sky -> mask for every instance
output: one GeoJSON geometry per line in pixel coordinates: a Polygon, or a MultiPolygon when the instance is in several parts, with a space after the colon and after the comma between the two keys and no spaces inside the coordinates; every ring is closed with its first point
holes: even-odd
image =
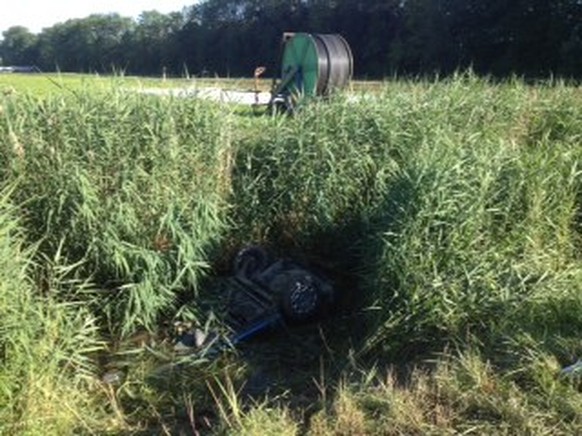
{"type": "Polygon", "coordinates": [[[38,33],[44,28],[72,18],[83,18],[95,13],[118,13],[123,16],[136,18],[141,12],[155,10],[164,13],[182,10],[183,7],[195,4],[197,0],[71,0],[3,0],[0,4],[0,34],[10,27],[18,25],[26,27],[33,33],[38,33]]]}

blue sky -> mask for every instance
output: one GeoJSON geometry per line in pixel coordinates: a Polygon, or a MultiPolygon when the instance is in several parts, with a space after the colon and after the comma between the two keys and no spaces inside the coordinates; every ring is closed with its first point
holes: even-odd
{"type": "Polygon", "coordinates": [[[196,0],[75,0],[3,0],[0,9],[0,34],[11,26],[19,25],[27,27],[32,33],[39,33],[44,27],[48,27],[71,18],[83,18],[94,13],[118,13],[123,16],[136,17],[143,11],[156,10],[163,13],[179,11],[184,7],[197,3],[196,0]]]}

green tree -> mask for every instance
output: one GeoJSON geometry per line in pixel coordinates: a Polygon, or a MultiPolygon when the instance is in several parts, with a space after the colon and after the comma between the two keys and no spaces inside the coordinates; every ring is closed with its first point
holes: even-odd
{"type": "Polygon", "coordinates": [[[476,72],[500,77],[516,74],[532,77],[546,77],[551,74],[582,78],[582,0],[232,0],[204,0],[171,15],[146,10],[136,21],[115,14],[95,15],[58,24],[35,36],[23,28],[9,28],[0,44],[0,54],[6,63],[37,63],[45,69],[59,68],[65,71],[109,71],[114,67],[138,74],[182,73],[186,69],[193,74],[209,74],[249,76],[257,65],[265,65],[269,75],[278,75],[281,36],[285,32],[340,33],[348,40],[354,54],[355,70],[359,76],[380,77],[396,72],[400,74],[449,74],[458,69],[472,67],[476,72]]]}
{"type": "Polygon", "coordinates": [[[79,71],[90,72],[97,71],[106,72],[124,65],[126,56],[123,43],[128,33],[132,31],[133,23],[131,19],[122,17],[117,14],[111,14],[107,15],[95,14],[82,19],[73,19],[53,26],[44,30],[39,36],[39,58],[41,65],[45,68],[51,68],[55,67],[63,71],[79,71]]]}
{"type": "Polygon", "coordinates": [[[32,65],[36,63],[37,55],[37,36],[31,33],[26,27],[20,26],[13,26],[2,33],[3,38],[0,44],[0,58],[5,65],[32,65]]]}
{"type": "Polygon", "coordinates": [[[171,70],[176,68],[176,59],[180,57],[177,52],[177,35],[184,23],[183,17],[180,13],[164,14],[154,11],[144,11],[139,17],[131,35],[128,39],[126,58],[132,71],[144,74],[160,74],[166,68],[171,70]]]}

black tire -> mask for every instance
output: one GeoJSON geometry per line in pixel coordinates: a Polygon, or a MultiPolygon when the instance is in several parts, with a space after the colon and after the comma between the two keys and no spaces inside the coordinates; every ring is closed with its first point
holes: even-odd
{"type": "Polygon", "coordinates": [[[270,261],[268,253],[263,248],[256,246],[249,246],[238,252],[233,263],[233,269],[235,276],[251,280],[255,278],[268,267],[270,261]]]}
{"type": "Polygon", "coordinates": [[[312,320],[320,314],[323,303],[321,295],[317,285],[311,277],[306,275],[299,277],[295,277],[289,284],[281,296],[281,309],[286,320],[292,323],[300,323],[312,320]]]}

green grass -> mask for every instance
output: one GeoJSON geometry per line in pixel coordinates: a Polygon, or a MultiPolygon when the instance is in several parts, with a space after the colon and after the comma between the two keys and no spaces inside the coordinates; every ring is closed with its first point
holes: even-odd
{"type": "Polygon", "coordinates": [[[121,79],[115,78],[101,77],[97,75],[88,75],[65,73],[60,74],[52,73],[34,73],[26,74],[17,73],[13,74],[4,74],[0,75],[0,93],[7,95],[18,93],[23,93],[41,96],[65,94],[69,93],[73,94],[78,91],[88,87],[104,89],[111,87],[111,83],[121,79]]]}
{"type": "MultiPolygon", "coordinates": [[[[558,82],[529,86],[518,80],[495,84],[466,73],[440,82],[391,81],[304,106],[296,117],[258,117],[244,111],[192,100],[147,97],[126,91],[130,79],[85,80],[71,92],[30,92],[26,85],[0,97],[0,180],[5,189],[0,274],[5,274],[1,341],[11,358],[0,374],[0,405],[7,405],[1,431],[14,432],[27,415],[23,432],[32,433],[47,421],[48,433],[149,431],[172,433],[197,431],[224,434],[409,434],[442,433],[577,434],[582,428],[582,397],[579,381],[559,378],[559,369],[582,356],[582,92],[558,82]],[[140,344],[122,338],[144,327],[159,333],[176,316],[204,322],[207,302],[217,297],[210,276],[224,273],[236,248],[251,242],[263,243],[276,253],[293,256],[320,268],[334,280],[339,292],[337,315],[319,326],[274,335],[210,364],[197,363],[185,374],[153,383],[146,375],[159,361],[140,344]],[[121,387],[102,387],[98,376],[110,361],[129,370],[121,387]],[[62,396],[68,407],[58,412],[37,400],[62,396]],[[41,385],[33,376],[48,359],[41,385]],[[17,382],[24,372],[30,376],[30,390],[17,382]],[[25,288],[25,300],[11,297],[25,288]],[[46,358],[48,349],[62,350],[46,358]]],[[[163,333],[149,345],[164,354],[163,333]]]]}
{"type": "MultiPolygon", "coordinates": [[[[114,86],[138,89],[145,88],[177,88],[181,89],[198,88],[214,88],[244,90],[254,90],[255,82],[253,77],[236,79],[213,77],[197,78],[198,77],[187,78],[140,77],[136,76],[102,75],[78,74],[74,73],[16,73],[12,74],[0,74],[0,93],[4,94],[23,93],[29,93],[38,96],[65,94],[74,94],[88,88],[106,90],[114,86]]],[[[260,91],[270,91],[272,83],[272,79],[259,79],[258,83],[260,91]]]]}

